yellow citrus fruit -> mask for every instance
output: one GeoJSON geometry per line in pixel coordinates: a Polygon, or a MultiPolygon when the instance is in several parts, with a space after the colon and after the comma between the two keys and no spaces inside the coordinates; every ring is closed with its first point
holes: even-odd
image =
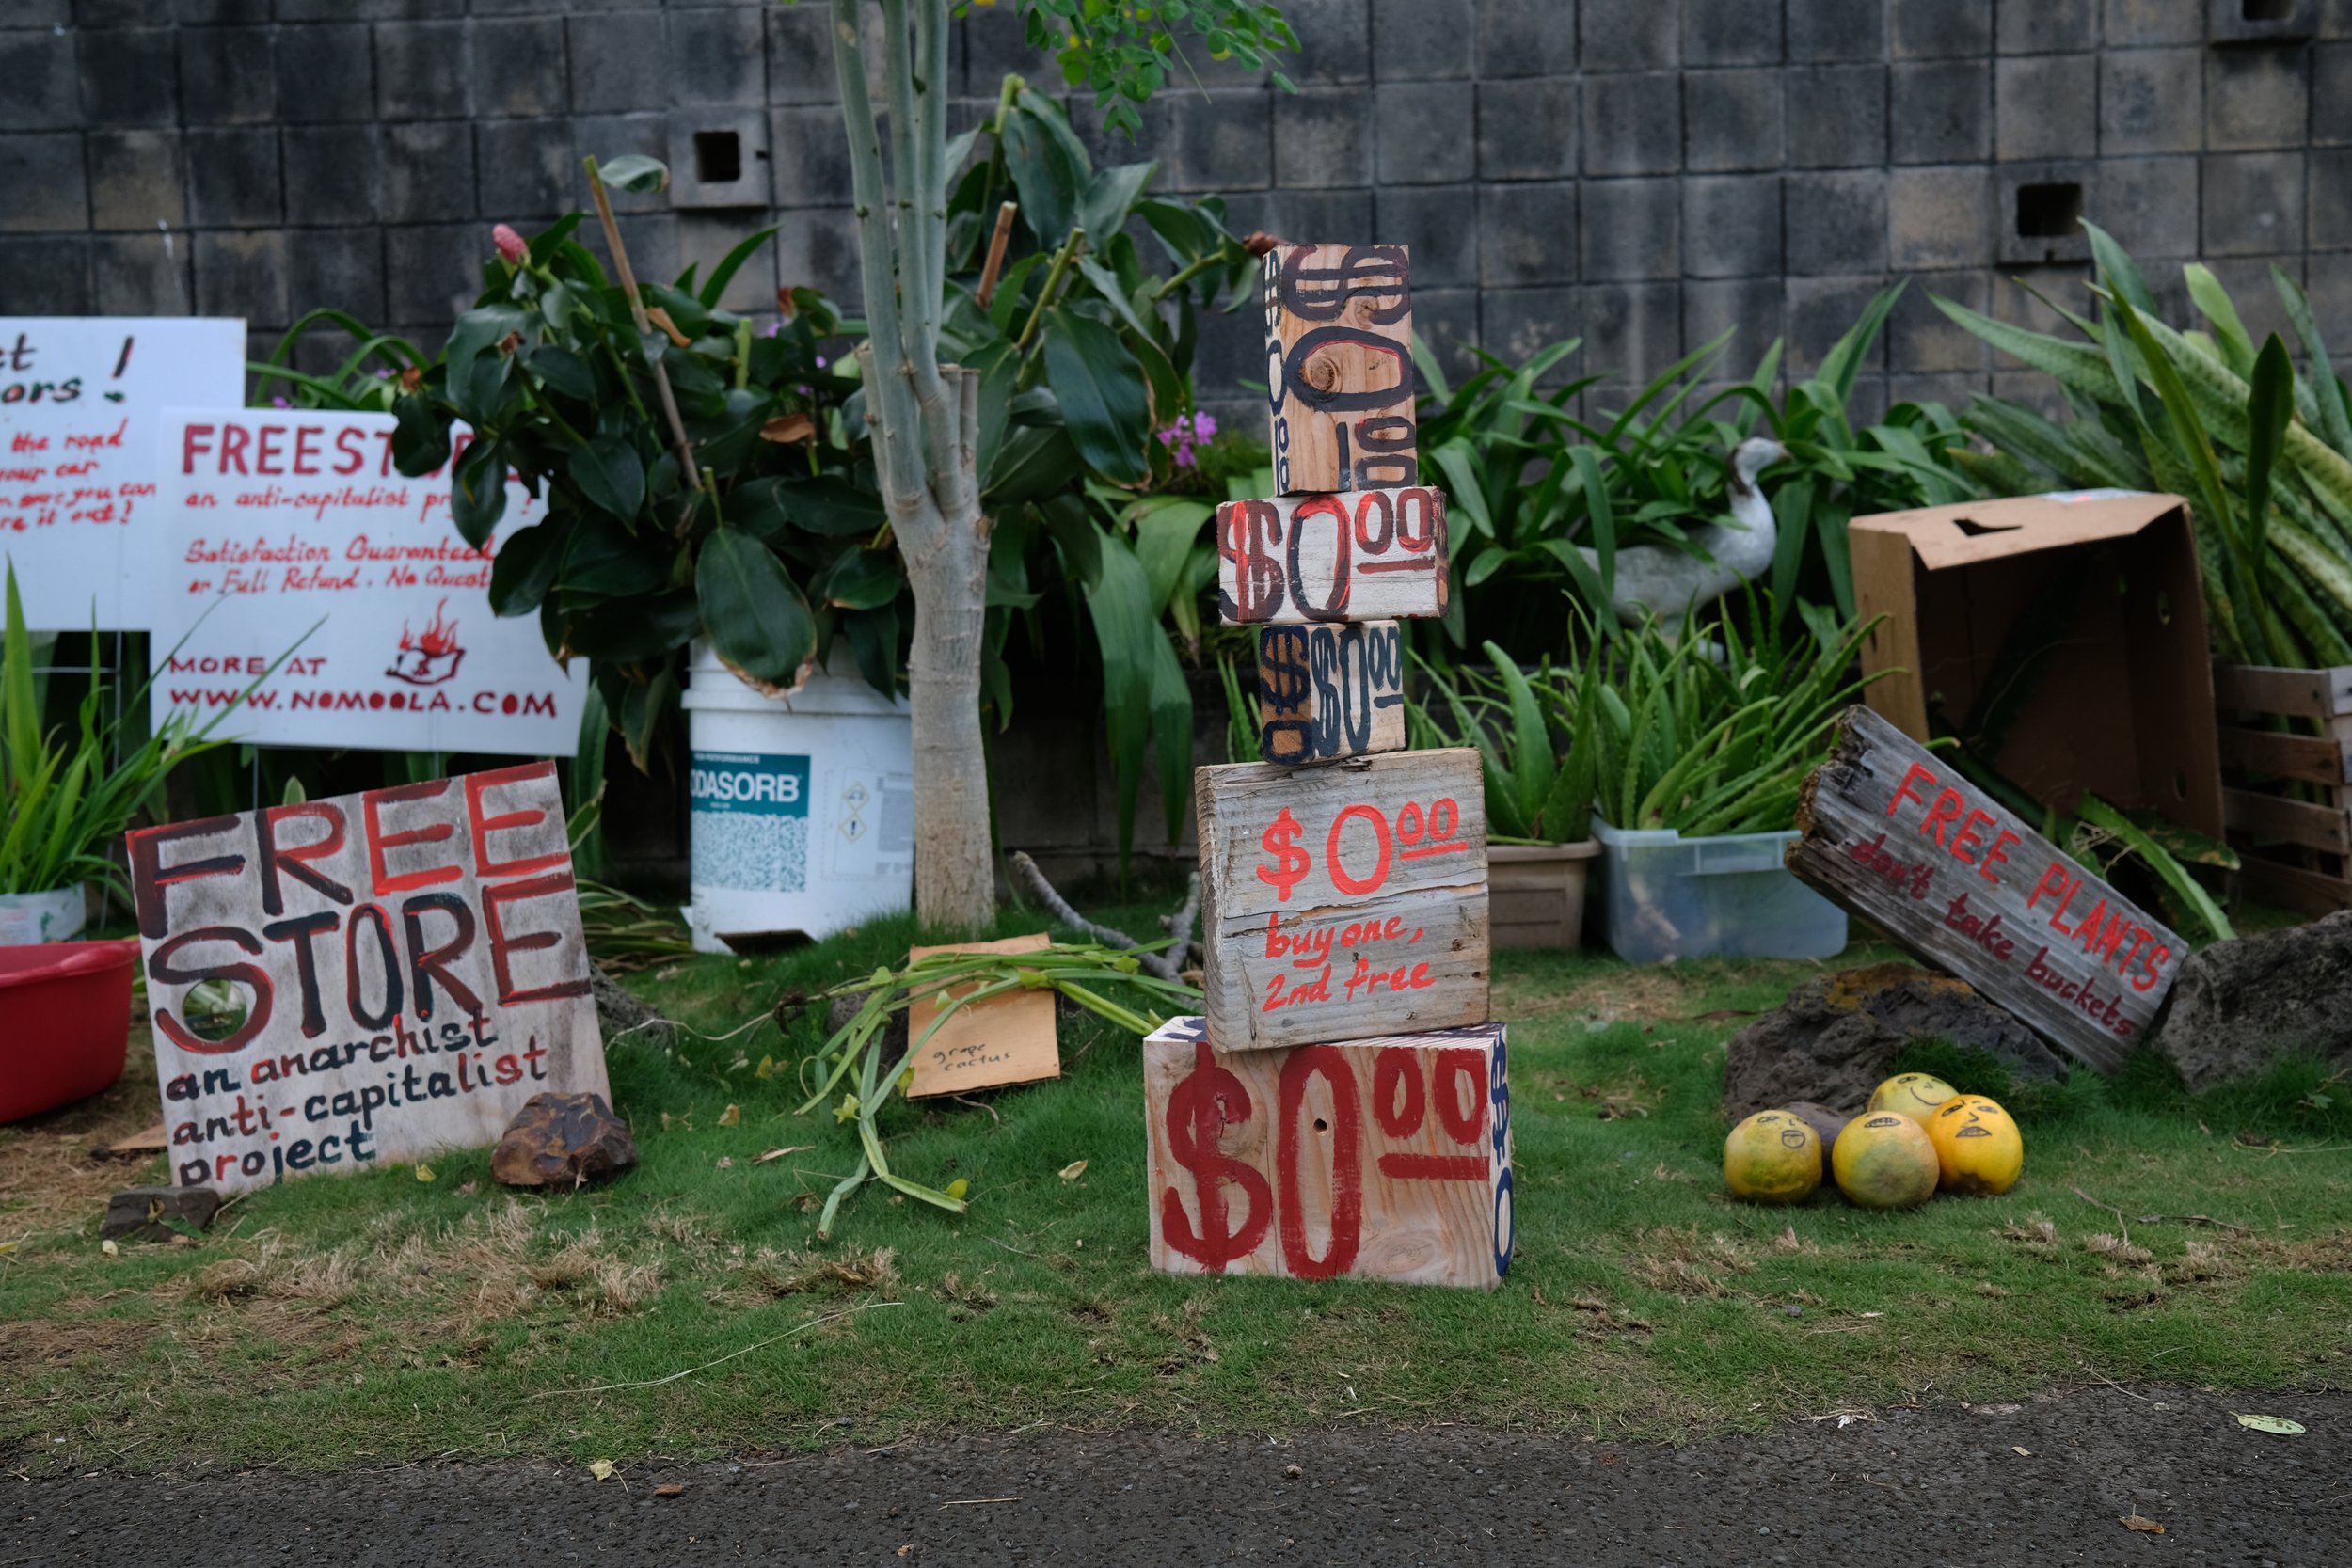
{"type": "Polygon", "coordinates": [[[1926,1132],[1908,1116],[1880,1110],[1851,1121],[1836,1138],[1832,1163],[1836,1184],[1848,1198],[1860,1206],[1875,1208],[1906,1208],[1922,1202],[1934,1194],[1941,1172],[1934,1146],[1926,1132]]]}
{"type": "Polygon", "coordinates": [[[1995,1196],[2008,1192],[2021,1177],[2023,1157],[2022,1136],[2012,1118],[1995,1101],[1981,1096],[1956,1096],[1930,1120],[1928,1129],[1938,1159],[1944,1190],[1973,1196],[1995,1196]]]}
{"type": "Polygon", "coordinates": [[[1913,1072],[1900,1074],[1884,1081],[1874,1091],[1867,1106],[1869,1111],[1894,1111],[1911,1117],[1924,1126],[1942,1105],[1953,1098],[1957,1092],[1952,1086],[1931,1074],[1913,1072]]]}
{"type": "Polygon", "coordinates": [[[1754,1114],[1735,1127],[1725,1139],[1724,1160],[1724,1181],[1734,1196],[1751,1201],[1781,1205],[1803,1201],[1818,1188],[1823,1172],[1820,1138],[1804,1119],[1789,1112],[1775,1110],[1754,1114]]]}

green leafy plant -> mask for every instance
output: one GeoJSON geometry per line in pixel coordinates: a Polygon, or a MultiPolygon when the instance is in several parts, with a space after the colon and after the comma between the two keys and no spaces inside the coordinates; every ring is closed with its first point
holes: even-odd
{"type": "Polygon", "coordinates": [[[1480,752],[1489,841],[1556,845],[1587,840],[1597,773],[1596,662],[1582,672],[1540,667],[1532,676],[1491,640],[1483,645],[1493,673],[1469,669],[1454,682],[1423,661],[1423,675],[1444,705],[1445,721],[1421,702],[1408,703],[1407,715],[1416,746],[1470,746],[1480,752]]]}

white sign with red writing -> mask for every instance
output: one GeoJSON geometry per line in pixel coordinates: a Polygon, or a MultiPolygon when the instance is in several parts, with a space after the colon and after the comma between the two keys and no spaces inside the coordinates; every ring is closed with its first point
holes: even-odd
{"type": "Polygon", "coordinates": [[[541,504],[510,479],[505,515],[487,549],[469,546],[451,521],[447,470],[411,480],[391,464],[391,415],[232,409],[173,412],[165,424],[163,600],[154,622],[152,707],[158,721],[170,711],[218,712],[289,650],[295,650],[215,732],[260,744],[572,756],[588,680],[584,660],[566,673],[547,650],[537,616],[497,618],[487,594],[498,543],[542,515],[541,504]]]}
{"type": "Polygon", "coordinates": [[[35,630],[143,629],[151,626],[153,564],[159,548],[158,438],[165,409],[192,404],[237,405],[245,396],[246,328],[241,319],[117,318],[0,318],[0,552],[15,569],[29,626],[35,630]]]}

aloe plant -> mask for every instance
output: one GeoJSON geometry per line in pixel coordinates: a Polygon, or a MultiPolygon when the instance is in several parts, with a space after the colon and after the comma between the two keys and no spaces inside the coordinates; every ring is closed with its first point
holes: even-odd
{"type": "Polygon", "coordinates": [[[1585,673],[1542,667],[1532,677],[1491,640],[1483,645],[1494,673],[1467,670],[1456,682],[1419,660],[1428,683],[1444,702],[1445,721],[1421,703],[1407,703],[1408,726],[1418,746],[1474,746],[1481,757],[1489,842],[1555,845],[1588,839],[1597,769],[1593,712],[1585,673]]]}

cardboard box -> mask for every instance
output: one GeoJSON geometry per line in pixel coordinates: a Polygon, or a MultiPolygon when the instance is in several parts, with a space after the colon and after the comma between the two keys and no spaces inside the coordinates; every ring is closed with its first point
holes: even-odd
{"type": "Polygon", "coordinates": [[[1886,617],[1862,647],[1865,674],[1899,671],[1869,687],[1867,704],[1910,736],[1998,735],[1989,757],[2001,774],[2044,804],[2068,811],[2086,791],[2127,811],[2145,808],[2217,840],[2224,832],[2210,654],[2189,506],[2178,497],[2104,490],[1969,503],[1855,518],[1850,527],[1855,595],[1862,618],[1886,617]]]}

